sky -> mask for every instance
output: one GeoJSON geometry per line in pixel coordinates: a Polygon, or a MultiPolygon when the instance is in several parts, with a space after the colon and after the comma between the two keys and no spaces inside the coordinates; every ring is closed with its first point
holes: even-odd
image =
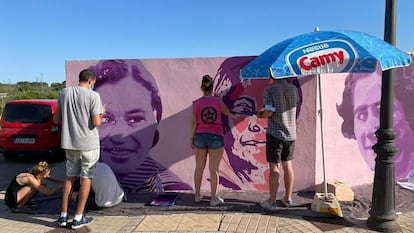
{"type": "MultiPolygon", "coordinates": [[[[384,35],[385,0],[320,0],[316,1],[300,0],[155,0],[1,0],[0,11],[0,83],[16,83],[20,81],[58,83],[65,81],[65,60],[124,59],[220,57],[258,55],[273,45],[290,37],[313,31],[316,26],[323,30],[352,30],[364,32],[383,39],[384,35]]],[[[397,2],[396,47],[408,52],[414,52],[414,0],[394,0],[397,2]]]]}

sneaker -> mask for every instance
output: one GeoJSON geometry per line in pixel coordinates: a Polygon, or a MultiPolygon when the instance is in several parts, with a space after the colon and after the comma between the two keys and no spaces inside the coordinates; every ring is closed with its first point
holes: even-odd
{"type": "Polygon", "coordinates": [[[224,203],[224,200],[222,198],[218,197],[217,196],[215,200],[211,200],[210,202],[210,206],[217,206],[224,203]]]}
{"type": "Polygon", "coordinates": [[[73,229],[77,229],[82,227],[87,224],[91,223],[93,220],[93,218],[91,217],[86,217],[84,214],[81,219],[81,220],[78,221],[74,220],[73,221],[71,227],[73,229]]]}
{"type": "Polygon", "coordinates": [[[291,200],[287,200],[287,201],[283,199],[281,200],[282,202],[285,206],[285,207],[289,208],[293,206],[293,201],[291,200]]]}
{"type": "Polygon", "coordinates": [[[267,200],[262,202],[261,201],[260,206],[263,208],[267,210],[272,211],[278,210],[278,208],[276,204],[277,203],[270,204],[270,200],[267,200]]]}
{"type": "Polygon", "coordinates": [[[60,216],[57,221],[58,225],[62,227],[66,227],[67,225],[67,217],[64,217],[60,216]]]}
{"type": "Polygon", "coordinates": [[[197,196],[199,195],[195,195],[194,203],[195,202],[196,203],[200,203],[203,198],[203,196],[201,195],[197,196]]]}

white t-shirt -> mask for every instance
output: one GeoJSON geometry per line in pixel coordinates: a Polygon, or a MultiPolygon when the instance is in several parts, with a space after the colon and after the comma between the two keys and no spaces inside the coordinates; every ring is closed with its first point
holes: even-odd
{"type": "Polygon", "coordinates": [[[97,206],[102,207],[111,207],[118,204],[123,200],[124,192],[119,183],[111,168],[106,164],[99,161],[96,166],[95,176],[92,180],[92,188],[95,194],[95,202],[97,206]]]}

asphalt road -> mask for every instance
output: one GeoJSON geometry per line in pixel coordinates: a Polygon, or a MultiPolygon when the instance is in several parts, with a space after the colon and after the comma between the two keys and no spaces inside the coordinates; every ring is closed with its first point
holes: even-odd
{"type": "Polygon", "coordinates": [[[15,160],[11,161],[4,158],[3,154],[0,154],[0,192],[6,189],[10,181],[17,173],[25,170],[35,165],[40,161],[47,161],[51,170],[51,175],[56,177],[63,178],[65,177],[65,161],[62,159],[54,159],[49,156],[29,155],[22,156],[22,155],[18,156],[15,160]]]}

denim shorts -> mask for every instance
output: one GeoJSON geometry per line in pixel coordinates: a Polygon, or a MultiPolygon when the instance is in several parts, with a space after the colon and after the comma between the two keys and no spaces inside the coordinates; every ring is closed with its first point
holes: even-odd
{"type": "Polygon", "coordinates": [[[193,142],[194,146],[200,149],[215,149],[222,148],[224,145],[224,137],[220,135],[209,133],[195,133],[194,136],[193,142]]]}

